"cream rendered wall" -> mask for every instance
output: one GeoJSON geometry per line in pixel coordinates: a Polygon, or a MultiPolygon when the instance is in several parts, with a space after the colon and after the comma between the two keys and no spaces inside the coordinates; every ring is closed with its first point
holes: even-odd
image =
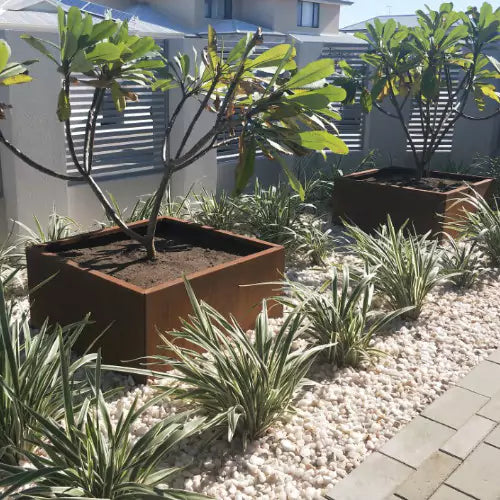
{"type": "Polygon", "coordinates": [[[204,17],[204,0],[148,0],[147,3],[159,11],[166,14],[170,22],[181,25],[183,27],[189,30],[195,30],[205,24],[204,17]]]}
{"type": "Polygon", "coordinates": [[[320,3],[320,26],[316,28],[301,27],[297,26],[297,0],[234,0],[236,7],[234,17],[277,31],[285,33],[335,34],[338,33],[339,25],[340,5],[320,3]]]}
{"type": "MultiPolygon", "coordinates": [[[[234,17],[250,23],[271,29],[274,29],[276,10],[276,1],[272,0],[234,0],[233,10],[236,6],[234,17]]],[[[288,0],[294,2],[294,0],[288,0]]]]}
{"type": "MultiPolygon", "coordinates": [[[[5,136],[25,153],[39,163],[57,172],[64,173],[66,169],[63,128],[56,116],[57,97],[60,86],[60,78],[53,63],[43,59],[27,44],[18,38],[24,32],[8,30],[0,34],[11,46],[13,60],[41,59],[40,63],[33,65],[29,70],[34,79],[30,84],[1,88],[0,100],[13,106],[6,119],[0,125],[5,136]]],[[[68,204],[65,181],[52,178],[40,173],[27,165],[1,146],[0,153],[4,199],[4,229],[13,219],[32,225],[34,213],[43,221],[47,220],[54,204],[61,213],[68,213],[68,204]]],[[[58,39],[55,34],[49,33],[31,33],[54,42],[58,39]]]]}
{"type": "Polygon", "coordinates": [[[275,9],[275,13],[273,29],[280,32],[287,33],[332,34],[338,33],[339,29],[339,25],[340,5],[326,4],[320,3],[319,24],[319,28],[303,27],[297,26],[297,2],[294,0],[274,0],[275,9]]]}

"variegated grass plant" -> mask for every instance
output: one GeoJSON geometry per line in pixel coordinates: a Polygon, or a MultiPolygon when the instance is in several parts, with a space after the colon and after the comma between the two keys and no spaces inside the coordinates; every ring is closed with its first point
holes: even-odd
{"type": "Polygon", "coordinates": [[[462,237],[476,241],[479,249],[483,251],[494,266],[500,266],[500,208],[497,200],[490,202],[477,193],[470,195],[466,195],[467,201],[472,210],[464,210],[463,215],[460,221],[453,225],[454,229],[457,229],[462,237]]]}
{"type": "Polygon", "coordinates": [[[281,184],[264,189],[256,180],[253,193],[244,195],[239,199],[238,206],[241,213],[241,229],[262,240],[284,245],[288,248],[293,248],[294,243],[290,237],[290,229],[295,230],[301,225],[301,216],[307,208],[312,206],[302,202],[299,195],[291,192],[288,187],[281,184]]]}
{"type": "MultiPolygon", "coordinates": [[[[169,417],[157,423],[144,434],[136,439],[132,439],[133,426],[149,407],[158,402],[158,398],[153,398],[139,408],[137,400],[113,422],[100,387],[100,355],[97,359],[94,380],[88,380],[93,392],[81,402],[65,356],[61,354],[59,376],[62,381],[63,392],[60,396],[64,407],[61,421],[57,418],[50,418],[34,409],[30,410],[31,418],[29,425],[34,435],[33,444],[37,446],[39,453],[25,452],[25,456],[32,464],[28,467],[0,465],[4,476],[0,481],[0,486],[5,488],[3,494],[12,499],[37,498],[89,498],[131,500],[140,499],[199,500],[207,497],[199,494],[169,488],[167,484],[179,470],[178,468],[159,469],[160,462],[185,439],[203,430],[205,425],[204,419],[183,413],[169,417]]],[[[63,351],[64,346],[61,333],[59,336],[59,352],[63,351]]]]}
{"type": "Polygon", "coordinates": [[[300,283],[287,282],[288,296],[277,299],[292,307],[299,307],[308,320],[307,334],[311,337],[318,346],[329,346],[324,352],[329,362],[339,367],[351,366],[356,368],[361,362],[370,360],[372,356],[382,353],[373,347],[375,335],[380,332],[399,316],[411,311],[412,307],[408,307],[387,313],[373,309],[372,304],[375,274],[367,274],[360,279],[353,281],[350,276],[349,266],[344,266],[340,277],[337,269],[333,268],[333,277],[319,288],[315,290],[300,283]]]}
{"type": "Polygon", "coordinates": [[[219,196],[213,193],[209,193],[204,187],[201,193],[194,194],[194,201],[191,205],[190,215],[195,222],[215,228],[215,229],[230,230],[234,229],[239,219],[239,209],[236,200],[224,192],[219,196]]]}
{"type": "Polygon", "coordinates": [[[285,232],[289,234],[289,241],[287,246],[291,248],[296,254],[305,259],[313,266],[326,266],[326,260],[333,249],[333,239],[331,235],[331,230],[324,228],[325,223],[323,219],[316,217],[305,216],[296,227],[289,227],[285,228],[285,232]]]}
{"type": "MultiPolygon", "coordinates": [[[[12,464],[17,463],[21,455],[32,450],[38,432],[33,428],[35,412],[40,418],[62,418],[65,412],[63,400],[64,384],[60,370],[61,358],[67,363],[68,374],[72,376],[79,370],[95,360],[95,355],[87,354],[70,363],[71,350],[86,325],[86,320],[64,328],[57,326],[52,327],[44,323],[37,334],[31,334],[28,315],[16,313],[14,304],[5,300],[3,283],[0,284],[0,461],[12,464]]],[[[75,382],[72,389],[84,397],[86,386],[82,382],[75,382]]]]}
{"type": "Polygon", "coordinates": [[[373,234],[368,234],[358,227],[347,224],[347,235],[354,239],[351,248],[370,270],[375,273],[374,282],[375,290],[384,296],[394,310],[410,307],[403,315],[407,319],[415,320],[419,317],[427,296],[432,289],[448,277],[442,273],[441,265],[442,251],[437,240],[431,240],[429,233],[422,235],[417,235],[408,229],[406,224],[398,229],[395,228],[389,215],[387,223],[383,225],[373,234]]]}
{"type": "Polygon", "coordinates": [[[72,218],[58,214],[54,208],[49,217],[48,223],[45,228],[37,217],[38,216],[33,216],[35,225],[34,230],[24,223],[18,222],[16,223],[26,232],[20,237],[20,241],[26,246],[48,243],[54,241],[69,237],[81,231],[80,226],[72,218]]]}
{"type": "Polygon", "coordinates": [[[456,241],[453,237],[446,235],[448,242],[448,246],[443,253],[441,263],[443,272],[456,287],[464,289],[471,288],[487,270],[483,265],[480,253],[478,251],[478,246],[476,241],[456,241]]]}
{"type": "Polygon", "coordinates": [[[296,311],[288,315],[275,333],[269,323],[266,300],[262,305],[262,311],[255,322],[255,335],[249,336],[232,317],[228,320],[206,303],[198,301],[190,285],[187,281],[186,287],[194,312],[187,320],[183,320],[181,328],[162,337],[167,354],[156,358],[176,369],[163,375],[178,382],[176,387],[168,390],[170,395],[189,402],[212,421],[221,434],[226,434],[229,442],[236,436],[241,438],[244,446],[248,441],[260,437],[281,417],[291,409],[293,399],[306,381],[305,377],[317,353],[327,347],[308,347],[303,350],[293,350],[292,344],[303,332],[303,316],[296,311]]]}
{"type": "MultiPolygon", "coordinates": [[[[113,194],[108,192],[108,197],[116,213],[119,214],[119,217],[128,223],[131,223],[149,219],[154,208],[155,199],[155,195],[146,195],[139,198],[131,210],[127,208],[122,209],[113,194]]],[[[184,196],[172,197],[170,190],[167,190],[165,196],[162,198],[159,211],[158,216],[168,216],[183,219],[188,218],[189,214],[189,197],[191,193],[191,188],[184,196]]],[[[113,220],[108,218],[107,222],[100,224],[104,227],[114,225],[113,220]]]]}

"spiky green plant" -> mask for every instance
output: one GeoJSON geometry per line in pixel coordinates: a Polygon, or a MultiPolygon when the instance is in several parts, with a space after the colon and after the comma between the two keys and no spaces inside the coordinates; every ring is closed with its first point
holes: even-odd
{"type": "MultiPolygon", "coordinates": [[[[32,441],[42,453],[24,452],[31,463],[30,467],[0,465],[5,477],[0,480],[0,487],[6,488],[3,494],[12,499],[33,498],[54,498],[145,499],[198,500],[208,498],[198,494],[168,488],[166,484],[180,469],[174,468],[158,470],[159,463],[186,438],[204,429],[204,418],[187,419],[192,415],[187,413],[177,414],[157,423],[136,440],[131,438],[133,426],[149,407],[158,402],[158,398],[154,398],[139,408],[136,398],[129,409],[121,414],[117,422],[113,422],[100,387],[100,356],[97,357],[94,380],[88,380],[93,392],[79,405],[73,378],[65,356],[60,356],[60,377],[63,383],[63,393],[61,397],[64,404],[63,422],[48,417],[34,410],[30,410],[32,417],[30,426],[37,437],[32,441]]],[[[63,349],[63,335],[59,334],[59,350],[63,349]]]]}
{"type": "Polygon", "coordinates": [[[290,192],[289,188],[281,184],[264,189],[257,179],[253,193],[242,196],[239,204],[239,208],[242,214],[242,228],[260,239],[274,243],[290,245],[290,235],[287,228],[295,229],[301,224],[300,216],[308,205],[302,202],[299,195],[290,192]]]}
{"type": "Polygon", "coordinates": [[[331,229],[324,229],[325,222],[321,218],[315,217],[304,217],[301,224],[296,227],[284,228],[289,235],[289,242],[285,243],[289,247],[293,247],[295,253],[301,257],[306,259],[314,266],[325,266],[327,258],[333,247],[333,239],[331,235],[331,229]]]}
{"type": "Polygon", "coordinates": [[[367,274],[355,282],[351,280],[349,266],[344,266],[340,280],[337,269],[333,268],[333,278],[316,290],[302,284],[293,282],[287,283],[289,297],[277,299],[292,307],[300,307],[307,319],[309,324],[307,332],[314,340],[316,344],[321,346],[330,345],[324,352],[327,356],[329,362],[341,367],[349,366],[356,367],[362,362],[369,360],[372,356],[382,354],[373,345],[375,335],[388,325],[396,318],[405,313],[409,312],[412,308],[405,308],[387,313],[374,310],[372,304],[375,274],[367,274]]]}
{"type": "MultiPolygon", "coordinates": [[[[108,197],[116,213],[119,214],[119,217],[128,223],[131,223],[149,219],[153,210],[155,201],[155,195],[146,195],[139,198],[131,210],[121,208],[117,200],[113,194],[108,192],[108,197]]],[[[188,218],[189,212],[189,197],[191,189],[183,196],[173,197],[169,188],[163,198],[162,198],[158,216],[167,216],[184,219],[188,218]]],[[[100,224],[104,226],[114,225],[113,219],[109,218],[106,222],[100,224]]]]}
{"type": "MultiPolygon", "coordinates": [[[[96,356],[89,353],[69,364],[71,350],[87,323],[86,320],[64,328],[58,326],[50,327],[46,321],[36,335],[31,333],[27,314],[15,314],[14,303],[9,304],[5,301],[3,283],[0,282],[0,457],[0,461],[7,463],[17,463],[20,453],[30,451],[33,447],[33,442],[37,435],[32,426],[34,422],[34,411],[42,418],[61,419],[64,413],[63,396],[63,382],[60,372],[60,359],[64,358],[68,366],[68,373],[72,376],[76,371],[94,361],[96,356]],[[59,342],[59,337],[64,338],[63,342],[59,342]]],[[[85,395],[85,384],[75,382],[74,390],[85,395]]]]}
{"type": "Polygon", "coordinates": [[[351,247],[355,254],[363,260],[366,266],[376,272],[374,280],[375,289],[385,296],[392,308],[396,310],[408,307],[412,307],[403,315],[408,319],[418,319],[426,298],[429,293],[436,285],[445,280],[446,276],[442,273],[440,264],[442,253],[437,240],[430,240],[429,233],[423,236],[417,235],[408,229],[406,223],[398,229],[395,228],[389,215],[386,224],[380,226],[373,235],[367,233],[355,226],[347,225],[347,235],[354,239],[351,247]]]}
{"type": "Polygon", "coordinates": [[[476,241],[478,246],[488,257],[494,266],[500,266],[500,208],[497,201],[489,202],[477,193],[471,195],[467,195],[467,200],[473,210],[467,210],[463,211],[463,216],[461,220],[453,226],[464,237],[472,239],[476,241]]]}
{"type": "Polygon", "coordinates": [[[201,193],[194,194],[194,206],[192,204],[191,217],[195,222],[215,228],[215,229],[230,230],[234,229],[239,219],[239,210],[237,202],[230,196],[224,192],[219,196],[213,193],[208,193],[204,187],[201,193]]]}
{"type": "Polygon", "coordinates": [[[477,241],[463,241],[459,242],[447,234],[448,246],[442,256],[442,268],[443,272],[456,287],[464,289],[472,287],[486,270],[482,264],[480,255],[477,249],[477,241]]]}
{"type": "Polygon", "coordinates": [[[226,433],[230,442],[236,434],[244,443],[259,437],[282,416],[288,412],[294,397],[300,388],[317,352],[327,348],[323,346],[297,351],[292,350],[292,342],[303,333],[302,315],[295,311],[287,316],[277,332],[273,332],[268,320],[267,303],[263,301],[262,310],[255,323],[255,335],[250,338],[233,318],[228,320],[206,303],[198,301],[190,285],[187,281],[186,288],[195,313],[182,323],[182,328],[162,337],[167,354],[156,359],[172,366],[176,370],[168,372],[163,376],[181,383],[168,392],[175,397],[191,402],[204,415],[210,418],[220,430],[221,434],[226,433]]]}
{"type": "Polygon", "coordinates": [[[25,234],[21,235],[20,240],[25,246],[47,243],[68,237],[81,231],[80,226],[72,218],[58,214],[54,206],[52,213],[50,214],[47,226],[44,228],[37,216],[33,216],[35,225],[34,229],[20,222],[16,222],[25,232],[25,234]]]}
{"type": "Polygon", "coordinates": [[[19,272],[25,267],[25,260],[24,253],[20,248],[20,246],[12,243],[12,233],[10,233],[6,240],[0,245],[0,282],[4,284],[4,287],[7,293],[15,284],[22,285],[22,279],[19,272]]]}

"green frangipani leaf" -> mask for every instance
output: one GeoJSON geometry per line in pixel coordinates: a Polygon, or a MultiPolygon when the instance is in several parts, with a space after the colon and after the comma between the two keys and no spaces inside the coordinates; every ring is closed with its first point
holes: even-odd
{"type": "Polygon", "coordinates": [[[281,157],[280,155],[276,155],[274,159],[277,159],[281,166],[288,180],[290,187],[298,194],[301,201],[305,201],[305,194],[306,196],[305,190],[302,184],[295,174],[288,165],[286,159],[281,157]]]}
{"type": "Polygon", "coordinates": [[[287,100],[293,102],[301,104],[301,105],[315,110],[327,109],[329,104],[342,102],[346,97],[346,91],[341,87],[330,85],[326,86],[318,89],[303,91],[298,91],[292,95],[287,97],[287,100]]]}
{"type": "Polygon", "coordinates": [[[424,70],[422,77],[421,86],[421,90],[424,97],[430,100],[436,99],[439,95],[440,87],[440,79],[434,67],[430,66],[424,70]]]}
{"type": "Polygon", "coordinates": [[[344,155],[349,152],[349,148],[340,137],[323,130],[314,130],[312,131],[299,132],[293,136],[292,140],[298,144],[308,149],[315,151],[321,151],[328,149],[334,153],[344,155]]]}
{"type": "Polygon", "coordinates": [[[5,40],[1,39],[0,40],[0,73],[3,71],[7,64],[9,60],[11,54],[11,50],[9,45],[5,40]]]}
{"type": "Polygon", "coordinates": [[[243,132],[240,137],[239,148],[239,159],[236,171],[235,194],[240,194],[246,186],[254,172],[254,169],[257,145],[254,137],[249,137],[243,132]]]}
{"type": "Polygon", "coordinates": [[[71,107],[69,99],[64,89],[61,89],[59,93],[57,111],[57,115],[60,122],[63,122],[69,119],[71,114],[71,107]]]}
{"type": "Polygon", "coordinates": [[[109,42],[100,42],[89,52],[88,52],[86,56],[88,60],[94,63],[108,63],[118,61],[120,60],[123,50],[123,46],[117,45],[113,43],[109,42]]]}
{"type": "Polygon", "coordinates": [[[114,35],[118,29],[118,25],[115,21],[111,20],[104,20],[94,25],[93,25],[89,41],[93,43],[99,42],[103,40],[108,39],[114,35]]]}
{"type": "Polygon", "coordinates": [[[19,37],[25,41],[35,49],[47,57],[58,65],[60,64],[50,51],[47,46],[47,42],[38,38],[28,35],[24,34],[19,37]]]}
{"type": "Polygon", "coordinates": [[[361,93],[360,102],[361,105],[363,110],[367,113],[368,113],[372,110],[373,106],[373,101],[372,96],[368,89],[364,88],[361,93]]]}
{"type": "Polygon", "coordinates": [[[302,68],[293,76],[290,79],[284,86],[289,89],[296,89],[303,88],[315,83],[319,82],[332,75],[335,70],[334,60],[325,58],[314,61],[302,68]]]}
{"type": "Polygon", "coordinates": [[[284,58],[293,59],[296,55],[296,50],[294,47],[290,53],[290,44],[281,44],[273,47],[253,59],[249,59],[245,65],[246,69],[269,68],[278,66],[284,58]]]}

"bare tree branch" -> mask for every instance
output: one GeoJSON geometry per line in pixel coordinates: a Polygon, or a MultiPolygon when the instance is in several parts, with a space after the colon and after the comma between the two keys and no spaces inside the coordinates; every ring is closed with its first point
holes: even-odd
{"type": "Polygon", "coordinates": [[[26,164],[42,173],[50,176],[56,178],[66,181],[81,181],[85,179],[79,175],[77,176],[61,174],[43,166],[33,160],[23,153],[15,146],[6,139],[0,130],[0,142],[4,144],[12,153],[26,163],[26,164]]]}
{"type": "Polygon", "coordinates": [[[206,108],[218,83],[220,79],[221,72],[218,70],[214,77],[213,81],[209,89],[201,103],[190,124],[183,138],[179,147],[176,156],[176,160],[180,157],[185,146],[196,124],[202,113],[206,108]]]}

